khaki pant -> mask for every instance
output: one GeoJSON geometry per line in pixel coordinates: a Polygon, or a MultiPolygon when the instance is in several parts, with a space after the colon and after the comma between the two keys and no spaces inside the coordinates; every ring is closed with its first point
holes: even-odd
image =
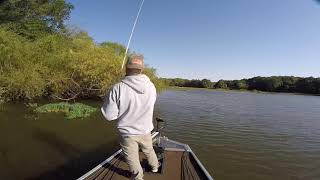
{"type": "Polygon", "coordinates": [[[153,150],[152,138],[150,134],[147,135],[142,135],[132,136],[122,137],[121,140],[120,144],[126,160],[129,166],[130,171],[134,174],[138,174],[135,179],[138,180],[143,180],[143,170],[140,163],[139,156],[139,146],[147,158],[149,164],[152,168],[157,169],[159,164],[158,165],[158,160],[156,155],[154,149],[153,150]]]}

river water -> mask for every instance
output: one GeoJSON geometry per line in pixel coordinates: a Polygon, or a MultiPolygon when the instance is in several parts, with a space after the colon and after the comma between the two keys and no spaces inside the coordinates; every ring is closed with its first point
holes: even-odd
{"type": "MultiPolygon", "coordinates": [[[[168,90],[160,94],[155,109],[155,116],[159,116],[167,121],[167,127],[164,134],[169,138],[189,144],[206,168],[216,179],[225,180],[316,180],[320,179],[320,97],[289,94],[237,92],[230,91],[228,92],[198,89],[188,90],[168,90]]],[[[107,157],[118,148],[115,124],[104,121],[99,112],[88,118],[80,120],[66,120],[62,114],[35,114],[23,104],[6,104],[0,106],[0,179],[73,179],[79,176],[107,157]]],[[[98,107],[101,102],[85,102],[98,107]]]]}

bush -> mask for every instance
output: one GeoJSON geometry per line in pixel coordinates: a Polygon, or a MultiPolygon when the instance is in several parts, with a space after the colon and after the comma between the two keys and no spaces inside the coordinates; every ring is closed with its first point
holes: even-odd
{"type": "Polygon", "coordinates": [[[165,89],[167,86],[163,80],[159,78],[158,77],[156,71],[156,69],[148,67],[146,68],[145,68],[143,73],[147,75],[154,84],[156,86],[157,90],[157,91],[161,91],[165,89]]]}
{"type": "MultiPolygon", "coordinates": [[[[13,100],[26,99],[32,99],[40,97],[49,97],[54,99],[67,100],[85,98],[92,98],[104,96],[106,91],[123,76],[123,72],[121,68],[123,53],[119,53],[119,48],[125,48],[118,44],[110,42],[102,45],[97,44],[84,32],[70,32],[67,37],[63,35],[55,34],[48,35],[34,41],[30,41],[9,31],[0,28],[0,88],[6,89],[5,93],[1,94],[7,99],[13,100]]],[[[156,75],[156,70],[151,68],[146,68],[145,72],[155,84],[159,88],[164,86],[156,75]]]]}
{"type": "Polygon", "coordinates": [[[41,74],[44,69],[41,65],[37,63],[37,57],[38,49],[32,45],[23,38],[11,32],[0,29],[0,67],[1,65],[0,74],[0,88],[6,89],[4,95],[9,99],[16,99],[25,98],[30,99],[42,95],[45,88],[45,83],[41,75],[41,74]]]}
{"type": "MultiPolygon", "coordinates": [[[[73,7],[68,1],[62,0],[43,1],[27,0],[1,0],[0,6],[0,100],[17,100],[34,99],[40,97],[48,97],[63,100],[98,97],[104,96],[105,92],[116,82],[122,77],[123,73],[121,66],[125,51],[125,47],[119,43],[107,42],[97,44],[87,33],[77,29],[67,29],[65,26],[65,20],[67,20],[73,7]]],[[[147,68],[146,72],[151,78],[157,87],[162,86],[156,75],[155,69],[147,68]]]]}

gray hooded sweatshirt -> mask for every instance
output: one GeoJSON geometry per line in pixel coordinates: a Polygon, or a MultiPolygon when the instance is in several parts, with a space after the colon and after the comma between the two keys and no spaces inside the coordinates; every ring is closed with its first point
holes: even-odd
{"type": "Polygon", "coordinates": [[[153,123],[153,112],[154,106],[156,99],[156,90],[154,85],[146,75],[141,74],[141,75],[126,76],[121,82],[114,85],[112,89],[108,93],[101,108],[102,113],[106,119],[110,121],[114,120],[118,120],[117,128],[122,136],[126,136],[143,135],[149,134],[154,128],[153,123]]]}

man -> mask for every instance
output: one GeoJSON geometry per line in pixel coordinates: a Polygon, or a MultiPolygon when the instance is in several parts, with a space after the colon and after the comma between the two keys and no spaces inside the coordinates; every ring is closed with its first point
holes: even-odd
{"type": "Polygon", "coordinates": [[[153,129],[153,111],[156,98],[156,90],[154,85],[147,76],[142,73],[144,66],[143,56],[139,55],[132,55],[129,59],[126,65],[126,76],[110,90],[101,109],[104,116],[107,120],[118,120],[117,128],[121,136],[121,140],[120,144],[132,175],[137,180],[143,180],[143,170],[140,164],[139,157],[139,146],[147,158],[149,164],[152,168],[152,172],[157,172],[159,167],[159,163],[152,144],[151,132],[153,129]]]}

